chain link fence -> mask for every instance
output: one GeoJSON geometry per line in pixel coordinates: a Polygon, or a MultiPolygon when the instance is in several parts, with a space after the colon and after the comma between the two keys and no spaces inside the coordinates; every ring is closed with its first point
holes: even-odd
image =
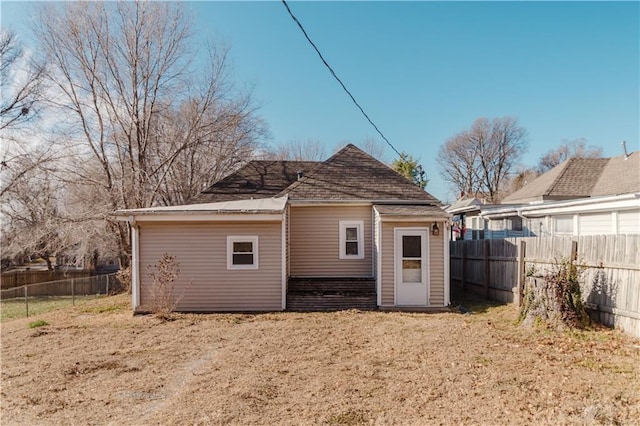
{"type": "Polygon", "coordinates": [[[75,278],[26,285],[0,291],[0,297],[2,309],[1,315],[3,320],[38,314],[43,312],[78,303],[86,300],[118,293],[125,289],[115,274],[75,278]]]}

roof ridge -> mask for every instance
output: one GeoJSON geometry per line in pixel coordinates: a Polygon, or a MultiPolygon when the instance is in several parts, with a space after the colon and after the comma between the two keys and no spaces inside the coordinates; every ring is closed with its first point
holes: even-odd
{"type": "Polygon", "coordinates": [[[320,169],[326,165],[327,160],[321,162],[317,162],[316,166],[312,168],[312,170],[307,173],[303,174],[303,176],[279,192],[276,196],[279,197],[285,195],[287,195],[290,190],[292,190],[303,183],[304,181],[308,180],[310,176],[317,172],[320,169]]]}
{"type": "Polygon", "coordinates": [[[347,148],[356,146],[350,143],[335,153],[327,159],[321,162],[315,167],[301,178],[287,187],[282,190],[278,195],[279,196],[286,194],[297,187],[302,184],[315,174],[321,169],[325,167],[333,160],[344,152],[347,148]]]}

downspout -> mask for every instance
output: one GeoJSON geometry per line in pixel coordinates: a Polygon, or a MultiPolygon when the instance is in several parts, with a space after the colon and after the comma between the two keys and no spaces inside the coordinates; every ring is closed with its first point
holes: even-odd
{"type": "MultiPolygon", "coordinates": [[[[522,213],[521,209],[516,209],[517,216],[521,218],[523,221],[523,227],[527,220],[529,219],[522,213]]],[[[531,235],[531,231],[527,223],[526,230],[526,235],[522,235],[525,237],[530,237],[531,235]]]]}
{"type": "Polygon", "coordinates": [[[129,216],[128,221],[131,231],[131,244],[132,248],[131,271],[131,283],[132,305],[134,313],[137,311],[140,305],[140,283],[139,260],[139,227],[134,216],[129,216]]]}
{"type": "Polygon", "coordinates": [[[287,278],[288,266],[288,216],[289,218],[288,209],[288,204],[284,209],[281,224],[281,309],[282,311],[286,310],[287,287],[287,283],[288,277],[287,278]]]}
{"type": "MultiPolygon", "coordinates": [[[[444,235],[450,235],[450,233],[443,233],[444,247],[444,282],[445,286],[444,303],[445,307],[450,305],[450,238],[448,238],[444,235]]],[[[445,226],[446,222],[443,222],[443,227],[445,226]]]]}

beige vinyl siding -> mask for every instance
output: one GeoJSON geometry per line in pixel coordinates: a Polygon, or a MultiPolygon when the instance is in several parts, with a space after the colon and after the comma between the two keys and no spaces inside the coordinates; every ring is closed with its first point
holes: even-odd
{"type": "Polygon", "coordinates": [[[382,306],[393,306],[394,302],[394,228],[427,228],[429,231],[428,239],[429,243],[429,276],[430,296],[429,294],[430,305],[435,307],[444,306],[444,248],[443,243],[444,233],[446,229],[442,223],[439,223],[440,231],[440,236],[432,236],[430,230],[432,223],[424,222],[382,222],[381,249],[381,267],[382,281],[381,286],[382,306]]]}
{"type": "Polygon", "coordinates": [[[373,277],[372,244],[372,206],[291,206],[289,219],[290,227],[290,242],[289,251],[291,276],[305,277],[373,277]],[[339,259],[339,221],[356,221],[363,221],[363,229],[364,259],[339,259]]]}
{"type": "MultiPolygon", "coordinates": [[[[381,241],[381,250],[380,255],[381,271],[377,272],[382,275],[381,288],[381,292],[382,306],[394,306],[394,279],[394,227],[398,225],[398,224],[386,222],[382,222],[381,241]]],[[[418,224],[418,226],[424,226],[424,224],[418,224]]]]}
{"type": "Polygon", "coordinates": [[[439,225],[440,231],[439,236],[429,235],[429,254],[430,268],[429,272],[430,286],[429,305],[435,307],[444,306],[444,244],[443,240],[445,231],[447,232],[446,228],[441,222],[439,225]]]}
{"type": "Polygon", "coordinates": [[[148,306],[152,282],[148,274],[148,265],[155,265],[165,252],[175,256],[180,265],[180,273],[176,284],[174,293],[179,299],[177,311],[237,311],[282,310],[282,255],[281,222],[209,222],[207,223],[140,223],[140,310],[144,311],[148,306]],[[227,239],[228,235],[243,236],[258,236],[258,270],[227,270],[227,239]]]}

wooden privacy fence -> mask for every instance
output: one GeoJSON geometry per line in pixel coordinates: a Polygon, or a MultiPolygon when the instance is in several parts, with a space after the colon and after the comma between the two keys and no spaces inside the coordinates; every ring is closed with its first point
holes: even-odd
{"type": "Polygon", "coordinates": [[[451,285],[486,298],[504,302],[521,304],[525,277],[535,275],[542,275],[559,260],[573,257],[582,268],[581,287],[586,304],[594,320],[606,325],[620,328],[630,334],[640,338],[640,235],[600,235],[602,236],[512,238],[499,240],[451,241],[450,246],[450,257],[451,285]]]}
{"type": "Polygon", "coordinates": [[[118,291],[121,285],[114,274],[97,276],[76,278],[26,285],[0,291],[0,298],[4,300],[8,299],[41,296],[65,296],[107,294],[118,291]]]}
{"type": "Polygon", "coordinates": [[[73,278],[87,277],[91,275],[89,270],[78,270],[70,269],[70,270],[38,271],[11,271],[2,273],[0,280],[0,289],[7,289],[32,284],[37,283],[48,282],[73,278]]]}

